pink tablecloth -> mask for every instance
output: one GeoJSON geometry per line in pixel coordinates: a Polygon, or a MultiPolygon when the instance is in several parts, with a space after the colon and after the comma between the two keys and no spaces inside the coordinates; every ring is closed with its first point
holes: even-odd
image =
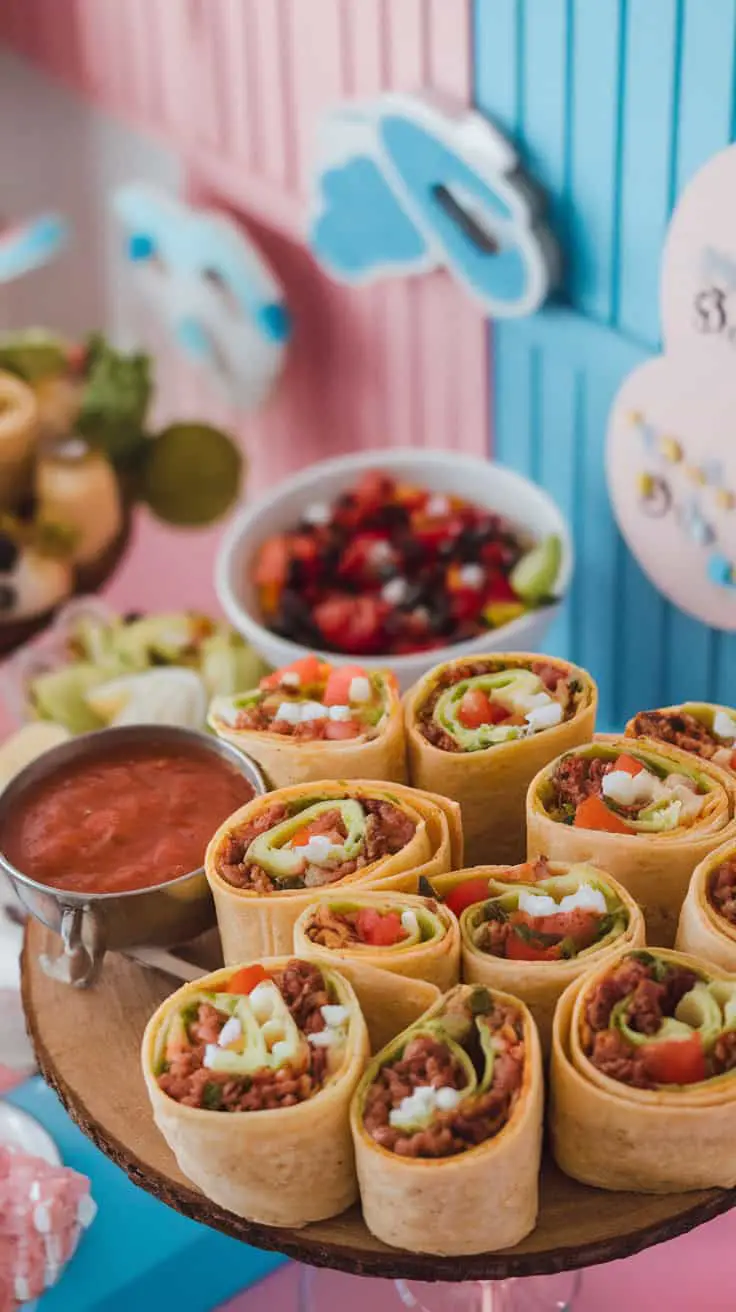
{"type": "MultiPolygon", "coordinates": [[[[591,1269],[584,1274],[581,1294],[573,1312],[668,1312],[733,1312],[736,1307],[736,1216],[735,1212],[718,1219],[679,1239],[656,1247],[627,1260],[591,1269]]],[[[326,1299],[321,1312],[360,1312],[398,1312],[399,1306],[383,1283],[337,1276],[327,1277],[331,1288],[324,1284],[326,1299]]],[[[289,1267],[226,1306],[223,1312],[262,1312],[267,1305],[270,1312],[296,1312],[298,1269],[289,1267]]]]}

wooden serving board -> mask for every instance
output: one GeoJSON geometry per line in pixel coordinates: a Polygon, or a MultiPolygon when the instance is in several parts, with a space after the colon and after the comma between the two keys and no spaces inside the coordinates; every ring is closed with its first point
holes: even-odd
{"type": "MultiPolygon", "coordinates": [[[[34,921],[27,928],[22,967],[23,997],[29,1029],[41,1071],[77,1124],[135,1183],[187,1216],[261,1248],[278,1250],[299,1261],[361,1275],[431,1281],[490,1280],[557,1272],[626,1257],[647,1247],[679,1235],[736,1205],[736,1191],[711,1190],[662,1197],[600,1191],[577,1184],[546,1159],[542,1170],[540,1216],[535,1232],[513,1249],[458,1259],[425,1256],[391,1249],[370,1236],[357,1206],[336,1218],[295,1231],[250,1224],[208,1201],[180,1172],[169,1149],[154,1125],[139,1062],[140,1043],[147,1018],[176,985],[172,980],[114,954],[106,958],[99,982],[86,992],[49,979],[38,965],[38,954],[58,952],[58,939],[34,921]]],[[[492,1173],[489,1177],[489,1206],[493,1206],[492,1173]]]]}

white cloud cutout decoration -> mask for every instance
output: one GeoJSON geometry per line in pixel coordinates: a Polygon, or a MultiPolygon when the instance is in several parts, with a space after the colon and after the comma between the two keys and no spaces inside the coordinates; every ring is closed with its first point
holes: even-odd
{"type": "Polygon", "coordinates": [[[731,146],[710,160],[687,187],[673,216],[664,249],[661,285],[661,306],[664,354],[640,366],[624,382],[612,407],[607,442],[607,473],[614,514],[630,549],[655,586],[680,609],[715,628],[736,632],[736,146],[731,146]]]}

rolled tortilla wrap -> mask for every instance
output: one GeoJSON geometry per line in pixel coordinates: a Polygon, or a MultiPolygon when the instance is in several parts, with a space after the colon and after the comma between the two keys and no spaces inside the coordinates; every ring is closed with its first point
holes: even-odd
{"type": "Polygon", "coordinates": [[[437,901],[408,894],[346,891],[341,895],[338,890],[321,894],[300,916],[294,928],[294,950],[297,955],[308,955],[340,969],[345,961],[370,965],[405,977],[426,980],[445,992],[460,980],[460,941],[458,924],[454,915],[437,901]]]}
{"type": "Polygon", "coordinates": [[[651,711],[639,712],[626,724],[625,737],[644,737],[671,745],[709,760],[727,770],[736,772],[736,709],[708,703],[688,702],[651,711]]]}
{"type": "Polygon", "coordinates": [[[412,1251],[454,1256],[493,1250],[516,1244],[534,1228],[537,1212],[543,1100],[543,1077],[538,1034],[525,1004],[503,993],[461,984],[444,996],[418,1021],[386,1047],[369,1063],[351,1105],[351,1123],[364,1219],[371,1232],[384,1243],[412,1251]]]}
{"type": "Polygon", "coordinates": [[[333,667],[311,655],[262,679],[259,687],[232,697],[217,697],[211,702],[208,721],[212,730],[260,763],[274,789],[324,779],[367,778],[403,782],[407,779],[402,708],[396,679],[389,670],[367,671],[358,666],[333,667]]]}
{"type": "Polygon", "coordinates": [[[416,892],[419,877],[436,875],[462,863],[462,838],[458,804],[401,785],[362,781],[325,781],[278,790],[246,805],[226,820],[211,840],[204,864],[214,898],[225,960],[229,963],[291,950],[295,922],[320,889],[370,888],[416,892]]]}
{"type": "MultiPolygon", "coordinates": [[[[342,960],[334,964],[340,974],[352,984],[367,1026],[371,1051],[377,1052],[426,1012],[438,999],[442,993],[437,986],[426,981],[405,977],[355,960],[342,960]]],[[[317,965],[323,964],[316,957],[304,952],[304,959],[314,960],[317,965]]]]}
{"type": "MultiPolygon", "coordinates": [[[[489,879],[485,898],[466,907],[460,915],[463,981],[502,989],[526,1002],[537,1025],[544,1055],[549,1052],[555,1005],[567,986],[592,966],[625,948],[645,945],[644,917],[631,895],[606,872],[588,862],[570,866],[558,863],[548,866],[545,878],[521,881],[514,877],[519,867],[509,872],[499,868],[489,879]]],[[[467,888],[474,888],[478,872],[469,870],[467,888]]]]}
{"type": "Polygon", "coordinates": [[[525,859],[524,808],[527,786],[540,767],[559,753],[593,737],[597,702],[597,688],[588,673],[565,661],[524,654],[500,654],[467,659],[461,658],[435,667],[405,695],[404,706],[410,779],[415,786],[446,794],[460,802],[468,866],[489,862],[510,864],[525,859]]]}
{"type": "Polygon", "coordinates": [[[297,1227],[338,1214],[356,1200],[357,1190],[349,1123],[349,1103],[369,1054],[367,1030],[352,985],[337,972],[281,956],[238,970],[222,969],[178,990],[158,1008],[146,1027],[142,1048],[143,1071],[156,1123],[185,1174],[214,1202],[251,1221],[281,1227],[297,1227]]]}
{"type": "Polygon", "coordinates": [[[647,943],[670,946],[674,941],[678,918],[692,871],[701,859],[736,832],[734,821],[734,779],[710,761],[701,761],[669,745],[642,740],[608,738],[578,748],[544,767],[530,785],[527,801],[527,838],[530,858],[545,854],[553,861],[596,862],[628,890],[645,914],[647,943]]]}
{"type": "Polygon", "coordinates": [[[733,1188],[736,1183],[736,1142],[732,1133],[736,1099],[736,981],[720,970],[686,954],[659,949],[629,952],[588,972],[565,991],[555,1013],[551,1067],[551,1131],[554,1156],[563,1171],[584,1183],[607,1189],[660,1193],[715,1187],[733,1188]]]}
{"type": "Polygon", "coordinates": [[[726,970],[736,973],[736,841],[732,840],[717,849],[702,860],[693,873],[681,911],[676,940],[676,948],[680,951],[690,953],[726,970]]]}

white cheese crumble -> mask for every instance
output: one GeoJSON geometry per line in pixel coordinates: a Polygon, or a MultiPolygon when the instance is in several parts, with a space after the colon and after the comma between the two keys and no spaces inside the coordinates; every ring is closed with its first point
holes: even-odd
{"type": "Polygon", "coordinates": [[[339,722],[344,722],[352,719],[352,712],[349,706],[345,705],[334,705],[329,708],[329,717],[332,721],[339,722]]]}
{"type": "Polygon", "coordinates": [[[408,583],[403,577],[397,576],[386,583],[382,589],[381,595],[385,601],[391,605],[400,605],[404,600],[408,592],[408,583]]]}
{"type": "Polygon", "coordinates": [[[326,1048],[341,1044],[345,1039],[345,1034],[343,1029],[328,1026],[321,1031],[307,1035],[309,1043],[316,1047],[326,1048]]]}
{"type": "Polygon", "coordinates": [[[332,1004],[326,1004],[319,1009],[327,1027],[336,1028],[346,1024],[349,1018],[349,1012],[348,1008],[342,1005],[332,1004]]]}
{"type": "Polygon", "coordinates": [[[272,981],[261,981],[251,992],[248,999],[250,1007],[256,1019],[260,1023],[270,1017],[273,1011],[275,999],[274,994],[275,986],[272,981]]]}
{"type": "Polygon", "coordinates": [[[630,806],[640,802],[653,800],[657,794],[658,779],[643,769],[634,776],[623,770],[614,770],[603,776],[602,785],[603,795],[622,806],[630,806]]]}
{"type": "Polygon", "coordinates": [[[307,506],[302,516],[303,520],[307,523],[316,526],[323,526],[330,522],[332,512],[330,506],[324,502],[315,502],[307,506]]]}
{"type": "Polygon", "coordinates": [[[306,844],[297,849],[304,857],[307,862],[319,865],[323,864],[327,859],[333,846],[329,838],[324,835],[312,835],[306,844]]]}
{"type": "Polygon", "coordinates": [[[51,1229],[51,1220],[49,1202],[40,1203],[34,1208],[33,1215],[33,1221],[34,1227],[38,1233],[43,1234],[49,1233],[51,1229]]]}
{"type": "Polygon", "coordinates": [[[368,702],[371,698],[371,685],[369,679],[365,676],[354,676],[350,682],[348,695],[351,703],[363,703],[368,702]]]}
{"type": "Polygon", "coordinates": [[[412,1094],[402,1099],[398,1107],[391,1110],[389,1114],[389,1123],[394,1128],[410,1128],[415,1124],[428,1122],[435,1110],[449,1111],[456,1107],[463,1098],[460,1092],[448,1086],[437,1089],[432,1086],[418,1086],[412,1094]]]}
{"type": "Polygon", "coordinates": [[[279,705],[274,720],[282,720],[293,725],[300,723],[302,714],[302,708],[300,703],[284,702],[279,705]]]}
{"type": "Polygon", "coordinates": [[[242,1035],[242,1025],[240,1019],[235,1016],[231,1016],[226,1022],[220,1033],[217,1043],[220,1048],[225,1048],[230,1044],[236,1042],[242,1035]]]}
{"type": "Polygon", "coordinates": [[[451,508],[449,500],[446,496],[439,494],[435,494],[428,499],[425,508],[425,513],[432,517],[440,517],[448,514],[451,508]]]}
{"type": "Polygon", "coordinates": [[[419,931],[419,926],[417,916],[413,909],[409,908],[403,911],[401,915],[401,924],[403,929],[410,935],[416,935],[419,931]]]}
{"type": "Polygon", "coordinates": [[[293,1047],[290,1041],[281,1039],[274,1042],[271,1048],[271,1055],[274,1061],[277,1065],[285,1061],[293,1055],[293,1047]]]}
{"type": "Polygon", "coordinates": [[[550,895],[529,893],[522,889],[518,896],[518,909],[533,918],[556,914],[559,910],[558,905],[550,895]]]}
{"type": "Polygon", "coordinates": [[[463,586],[474,589],[480,589],[483,585],[486,577],[484,568],[479,563],[466,563],[459,568],[458,577],[463,586]]]}
{"type": "Polygon", "coordinates": [[[724,711],[718,710],[714,716],[712,728],[715,735],[720,738],[725,739],[731,742],[736,738],[736,721],[724,711]]]}
{"type": "Polygon", "coordinates": [[[387,563],[393,559],[393,550],[390,544],[384,540],[378,540],[372,544],[369,550],[369,559],[372,564],[377,565],[387,563]]]}
{"type": "Polygon", "coordinates": [[[324,719],[328,718],[329,714],[328,708],[317,702],[313,701],[308,701],[301,704],[301,721],[302,723],[324,719]]]}
{"type": "Polygon", "coordinates": [[[602,892],[588,884],[581,884],[575,892],[564,896],[558,904],[550,895],[530,893],[525,890],[520,891],[518,902],[519,910],[534,918],[569,912],[579,909],[595,911],[605,913],[607,909],[605,898],[602,892]]]}
{"type": "Polygon", "coordinates": [[[216,1059],[216,1055],[218,1052],[218,1048],[217,1044],[206,1044],[203,1060],[203,1066],[206,1068],[212,1068],[213,1064],[216,1059]]]}
{"type": "Polygon", "coordinates": [[[541,705],[527,712],[525,717],[533,732],[537,732],[561,723],[563,716],[563,710],[560,702],[552,701],[545,705],[541,705]]]}
{"type": "Polygon", "coordinates": [[[280,683],[283,687],[294,690],[299,689],[301,685],[301,677],[297,671],[287,671],[281,675],[280,683]]]}
{"type": "Polygon", "coordinates": [[[236,727],[240,713],[243,708],[223,698],[213,705],[213,713],[222,721],[226,724],[232,727],[236,727]]]}

